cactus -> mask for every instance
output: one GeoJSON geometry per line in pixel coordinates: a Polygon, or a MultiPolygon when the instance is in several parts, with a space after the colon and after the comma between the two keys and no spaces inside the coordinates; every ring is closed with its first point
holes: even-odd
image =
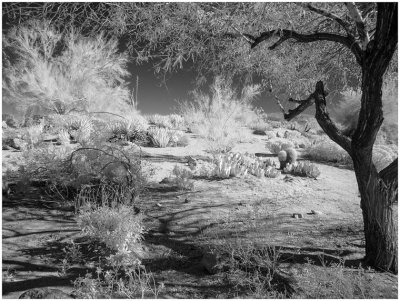
{"type": "Polygon", "coordinates": [[[276,177],[279,173],[276,169],[276,165],[274,161],[267,159],[269,160],[264,161],[258,158],[253,154],[252,155],[248,154],[232,153],[228,153],[228,154],[216,156],[215,161],[216,166],[214,170],[214,174],[218,177],[224,178],[233,177],[238,177],[246,175],[248,173],[258,177],[276,177]]]}
{"type": "Polygon", "coordinates": [[[280,169],[284,169],[286,167],[287,163],[287,152],[283,150],[278,153],[278,157],[280,164],[280,169]]]}
{"type": "Polygon", "coordinates": [[[296,162],[297,158],[297,151],[293,148],[289,148],[287,149],[286,150],[287,158],[286,162],[292,164],[296,162]]]}
{"type": "Polygon", "coordinates": [[[290,173],[291,174],[305,177],[316,178],[320,175],[320,171],[316,165],[308,161],[304,161],[302,162],[298,162],[291,164],[287,164],[287,165],[284,169],[285,174],[286,173],[290,173]]]}

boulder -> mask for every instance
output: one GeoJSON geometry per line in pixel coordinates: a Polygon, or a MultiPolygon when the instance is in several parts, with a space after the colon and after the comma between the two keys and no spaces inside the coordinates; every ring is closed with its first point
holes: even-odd
{"type": "Polygon", "coordinates": [[[62,291],[58,289],[48,288],[35,288],[24,292],[24,293],[20,295],[19,299],[74,299],[74,297],[70,295],[65,293],[62,291]]]}
{"type": "Polygon", "coordinates": [[[208,273],[213,274],[217,273],[218,271],[219,256],[215,253],[211,252],[206,252],[203,256],[201,260],[201,264],[208,273]]]}

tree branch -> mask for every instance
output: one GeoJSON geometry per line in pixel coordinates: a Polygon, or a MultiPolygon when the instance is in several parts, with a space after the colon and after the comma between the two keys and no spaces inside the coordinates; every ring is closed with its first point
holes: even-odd
{"type": "Polygon", "coordinates": [[[356,6],[354,2],[346,2],[344,3],[347,8],[349,12],[350,17],[355,21],[356,25],[357,31],[361,40],[362,50],[366,50],[368,44],[370,40],[367,28],[364,20],[360,12],[356,6]]]}
{"type": "Polygon", "coordinates": [[[318,81],[316,85],[315,91],[305,100],[295,100],[291,98],[288,100],[292,102],[301,103],[296,108],[285,113],[282,107],[284,115],[285,120],[289,121],[301,113],[310,106],[315,103],[316,105],[316,114],[315,116],[319,124],[324,131],[332,140],[338,144],[350,154],[351,152],[351,140],[340,131],[333,122],[330,118],[328,112],[327,114],[325,97],[328,93],[324,91],[324,87],[322,81],[318,81]]]}
{"type": "Polygon", "coordinates": [[[281,29],[276,29],[261,33],[258,37],[254,38],[254,42],[251,44],[251,48],[254,48],[264,41],[265,41],[275,36],[279,36],[280,40],[268,48],[273,49],[284,41],[288,39],[294,39],[298,42],[303,43],[309,43],[317,41],[330,41],[339,43],[345,46],[350,49],[355,56],[358,63],[361,64],[362,62],[362,51],[358,44],[351,37],[347,37],[339,34],[329,33],[321,33],[305,34],[299,33],[293,30],[281,29]]]}
{"type": "Polygon", "coordinates": [[[311,11],[323,16],[324,16],[335,21],[346,31],[347,35],[351,35],[350,26],[350,24],[336,15],[326,10],[319,8],[315,7],[309,3],[308,3],[301,5],[311,11]]]}
{"type": "Polygon", "coordinates": [[[284,119],[288,121],[292,120],[294,118],[300,114],[306,109],[312,105],[313,105],[315,101],[314,97],[314,93],[312,93],[307,99],[303,100],[295,100],[291,98],[289,98],[289,101],[299,103],[299,107],[298,105],[295,109],[289,109],[287,114],[283,110],[284,115],[284,119]]]}
{"type": "Polygon", "coordinates": [[[339,130],[330,118],[326,108],[326,103],[324,87],[322,80],[316,83],[316,88],[314,93],[316,108],[316,112],[315,116],[319,124],[324,131],[332,140],[338,144],[351,155],[351,139],[343,134],[344,133],[339,130]]]}

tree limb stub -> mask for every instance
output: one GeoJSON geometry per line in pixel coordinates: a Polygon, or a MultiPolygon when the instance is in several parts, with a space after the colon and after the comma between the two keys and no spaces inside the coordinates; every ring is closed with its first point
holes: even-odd
{"type": "MultiPolygon", "coordinates": [[[[280,38],[276,43],[269,47],[270,50],[275,48],[283,42],[288,39],[293,39],[301,43],[308,43],[318,41],[330,41],[339,43],[347,47],[355,56],[358,63],[361,64],[362,60],[362,51],[360,47],[357,43],[354,43],[354,39],[350,36],[346,36],[339,34],[331,33],[319,32],[308,34],[299,33],[293,30],[283,29],[276,29],[261,33],[258,37],[251,37],[255,41],[251,45],[252,50],[254,48],[264,41],[276,36],[280,38]]],[[[248,34],[247,37],[250,37],[248,34]]]]}
{"type": "Polygon", "coordinates": [[[397,201],[398,197],[398,158],[396,158],[392,163],[378,173],[381,180],[384,184],[388,190],[392,192],[392,201],[393,203],[397,201]]]}
{"type": "Polygon", "coordinates": [[[366,50],[368,44],[370,40],[367,28],[364,20],[362,16],[355,3],[353,2],[346,2],[344,3],[347,8],[349,12],[350,17],[355,21],[356,25],[357,31],[359,35],[362,47],[362,50],[366,50]]]}

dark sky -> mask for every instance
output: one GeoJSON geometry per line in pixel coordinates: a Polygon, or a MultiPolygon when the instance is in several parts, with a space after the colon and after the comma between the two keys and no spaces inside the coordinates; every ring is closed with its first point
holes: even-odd
{"type": "MultiPolygon", "coordinates": [[[[194,71],[182,69],[175,73],[169,75],[166,79],[166,85],[162,84],[162,80],[155,75],[149,63],[145,65],[133,66],[129,68],[134,81],[137,75],[139,75],[139,85],[138,96],[139,102],[138,109],[144,114],[152,114],[156,113],[161,114],[169,114],[174,112],[174,109],[177,105],[176,100],[182,101],[192,99],[189,94],[189,92],[195,89],[195,73],[194,71]]],[[[273,98],[267,93],[263,93],[254,101],[254,106],[261,107],[267,112],[278,112],[279,108],[273,98]]],[[[202,89],[208,90],[207,86],[202,89]]]]}

